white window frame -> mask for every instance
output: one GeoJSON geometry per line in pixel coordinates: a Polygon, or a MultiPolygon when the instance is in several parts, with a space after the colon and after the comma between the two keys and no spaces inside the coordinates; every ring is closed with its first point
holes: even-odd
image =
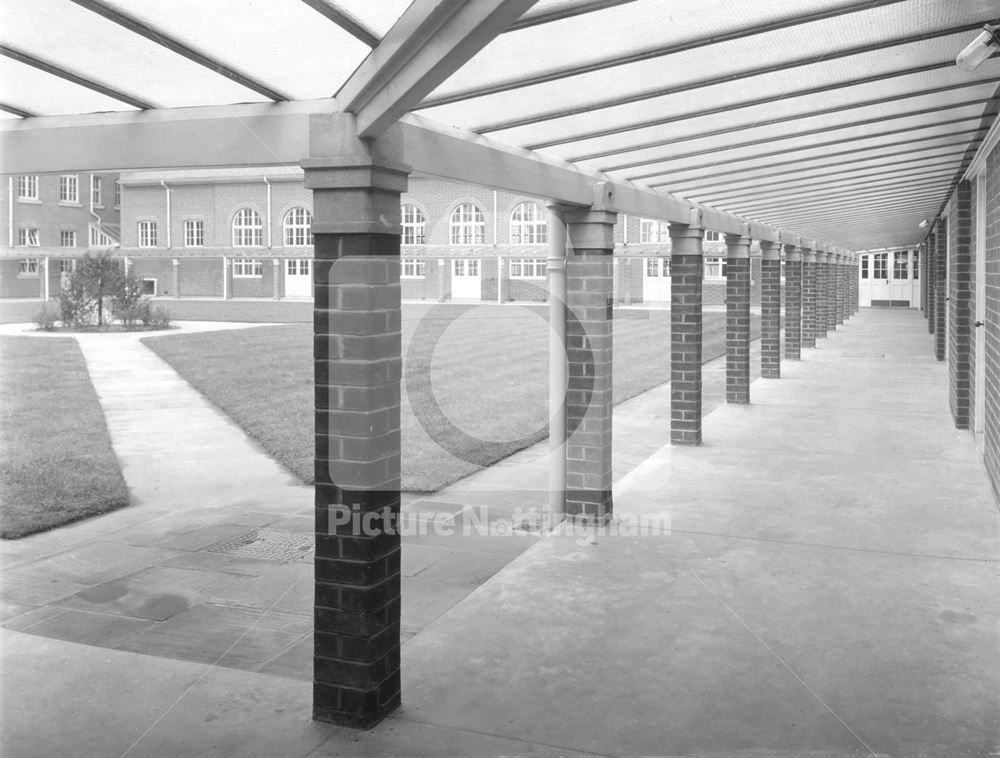
{"type": "Polygon", "coordinates": [[[153,286],[151,293],[143,293],[149,296],[155,297],[158,293],[158,279],[150,277],[143,277],[141,280],[144,286],[144,291],[146,284],[151,282],[153,286]]]}
{"type": "Polygon", "coordinates": [[[286,276],[295,276],[299,275],[304,276],[310,275],[312,259],[294,258],[286,259],[286,276]]]}
{"type": "Polygon", "coordinates": [[[263,266],[262,259],[254,258],[234,258],[232,261],[232,273],[234,278],[262,278],[263,266]]]}
{"type": "Polygon", "coordinates": [[[424,215],[420,209],[415,205],[407,203],[401,205],[402,233],[402,244],[407,245],[421,245],[426,244],[426,223],[424,215]]]}
{"type": "Polygon", "coordinates": [[[242,207],[234,214],[231,227],[232,231],[232,246],[241,248],[254,247],[263,247],[263,223],[260,215],[255,209],[248,207],[242,207]]]}
{"type": "Polygon", "coordinates": [[[722,235],[720,232],[712,230],[705,230],[704,237],[704,241],[708,241],[717,242],[722,240],[722,235]]]}
{"type": "Polygon", "coordinates": [[[473,203],[467,202],[459,205],[450,213],[449,226],[449,236],[450,244],[458,245],[485,244],[485,217],[480,208],[473,203]]]}
{"type": "Polygon", "coordinates": [[[453,259],[453,275],[457,276],[480,277],[480,260],[477,258],[469,258],[467,259],[453,259]]]}
{"type": "Polygon", "coordinates": [[[704,257],[704,279],[724,279],[726,276],[726,265],[727,261],[725,257],[714,256],[704,257]]]}
{"type": "Polygon", "coordinates": [[[20,227],[18,230],[18,247],[40,247],[40,232],[38,228],[34,227],[20,227]]]}
{"type": "Polygon", "coordinates": [[[60,204],[79,205],[79,176],[76,174],[66,174],[60,175],[59,198],[60,204]]]}
{"type": "Polygon", "coordinates": [[[285,247],[305,247],[314,245],[313,235],[311,230],[312,214],[306,207],[298,206],[288,210],[284,217],[283,224],[283,242],[285,247]]]}
{"type": "Polygon", "coordinates": [[[33,278],[39,277],[40,273],[39,258],[23,258],[18,260],[18,277],[33,278]]]}
{"type": "Polygon", "coordinates": [[[60,230],[60,247],[67,248],[72,248],[77,247],[77,234],[76,230],[64,230],[60,230]],[[66,243],[68,239],[69,244],[66,243]]]}
{"type": "Polygon", "coordinates": [[[59,274],[70,274],[76,270],[76,259],[68,259],[64,258],[59,260],[59,274]]]}
{"type": "Polygon", "coordinates": [[[39,202],[38,186],[39,182],[38,175],[20,175],[18,178],[18,192],[17,199],[21,202],[39,202]]]}
{"type": "Polygon", "coordinates": [[[661,244],[669,241],[669,222],[662,221],[648,218],[640,218],[639,222],[640,226],[640,231],[639,240],[640,244],[661,244]]]}
{"type": "Polygon", "coordinates": [[[401,279],[423,279],[426,275],[426,260],[415,258],[403,258],[401,261],[401,279]]]}
{"type": "Polygon", "coordinates": [[[538,203],[531,201],[523,201],[516,206],[511,213],[509,231],[511,244],[545,244],[547,240],[547,218],[538,203]]]}
{"type": "Polygon", "coordinates": [[[184,243],[184,247],[204,247],[205,233],[204,219],[186,219],[183,221],[184,243]]]}
{"type": "Polygon", "coordinates": [[[101,176],[91,175],[91,198],[93,206],[103,208],[103,182],[101,176]]]}
{"type": "Polygon", "coordinates": [[[115,188],[114,207],[119,208],[121,204],[122,192],[122,186],[121,182],[116,180],[115,183],[115,188]]]}
{"type": "Polygon", "coordinates": [[[141,220],[137,222],[137,246],[141,248],[153,248],[157,247],[158,241],[158,235],[157,222],[154,220],[141,220]]]}
{"type": "Polygon", "coordinates": [[[546,279],[546,274],[547,260],[544,258],[521,258],[521,259],[510,259],[510,278],[515,279],[546,279]]]}

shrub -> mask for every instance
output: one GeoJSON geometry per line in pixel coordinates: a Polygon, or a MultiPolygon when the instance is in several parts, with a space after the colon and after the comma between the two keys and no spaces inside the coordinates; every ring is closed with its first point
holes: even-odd
{"type": "Polygon", "coordinates": [[[97,308],[97,303],[88,290],[83,280],[75,272],[67,279],[58,296],[59,307],[62,321],[65,326],[80,327],[91,325],[97,308]]]}
{"type": "Polygon", "coordinates": [[[170,327],[171,323],[171,317],[168,310],[162,306],[155,306],[149,311],[148,319],[145,323],[149,326],[159,329],[166,329],[170,327]]]}
{"type": "Polygon", "coordinates": [[[71,281],[79,280],[83,288],[94,302],[96,307],[97,319],[98,326],[104,326],[104,298],[113,297],[122,292],[126,287],[125,282],[126,278],[121,261],[113,258],[110,253],[102,253],[95,257],[88,254],[81,259],[76,270],[71,276],[71,281]]]}
{"type": "Polygon", "coordinates": [[[46,304],[34,315],[33,321],[40,330],[51,331],[55,328],[56,323],[59,319],[59,312],[51,308],[46,304]]]}
{"type": "Polygon", "coordinates": [[[111,293],[111,311],[113,316],[121,321],[122,325],[128,330],[132,330],[141,324],[148,324],[150,319],[150,302],[144,293],[142,280],[134,274],[123,274],[115,289],[111,293]]]}

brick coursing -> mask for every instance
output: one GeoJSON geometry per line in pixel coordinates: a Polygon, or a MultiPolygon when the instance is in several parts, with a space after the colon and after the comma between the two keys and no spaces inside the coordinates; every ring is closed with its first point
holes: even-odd
{"type": "Polygon", "coordinates": [[[959,184],[952,198],[951,209],[947,221],[947,232],[949,236],[948,275],[948,293],[949,327],[948,331],[949,403],[956,428],[969,428],[970,412],[970,355],[972,351],[972,334],[974,317],[973,304],[970,296],[972,260],[971,239],[971,190],[969,182],[962,180],[959,184]]]}
{"type": "Polygon", "coordinates": [[[750,402],[750,258],[728,258],[727,269],[727,303],[726,360],[726,398],[728,403],[739,404],[746,404],[750,402]]]}
{"type": "Polygon", "coordinates": [[[765,378],[780,378],[781,347],[780,340],[782,291],[780,273],[781,268],[780,261],[763,259],[761,263],[762,291],[761,300],[761,376],[765,378]]]}

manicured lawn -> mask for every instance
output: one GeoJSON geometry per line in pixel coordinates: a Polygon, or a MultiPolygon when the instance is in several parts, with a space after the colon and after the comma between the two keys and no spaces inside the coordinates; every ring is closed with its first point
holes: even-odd
{"type": "Polygon", "coordinates": [[[16,538],[129,505],[129,493],[110,442],[102,410],[88,376],[84,360],[74,338],[0,337],[0,485],[0,538],[16,538]]]}
{"type": "MultiPolygon", "coordinates": [[[[403,488],[410,491],[433,491],[546,437],[548,357],[547,309],[540,307],[407,305],[403,309],[404,376],[401,417],[403,488]],[[436,347],[413,335],[422,321],[421,334],[440,326],[436,347]],[[444,415],[420,421],[413,406],[426,411],[438,406],[444,415]],[[419,369],[421,352],[432,351],[429,372],[419,369]]],[[[234,331],[152,337],[143,340],[203,394],[233,418],[254,439],[305,482],[313,481],[313,435],[312,325],[294,324],[234,331]]],[[[615,403],[669,380],[669,312],[620,310],[615,313],[615,403]]],[[[725,313],[705,313],[705,361],[725,353],[725,313]]],[[[759,320],[753,317],[754,337],[759,333],[759,320]]]]}

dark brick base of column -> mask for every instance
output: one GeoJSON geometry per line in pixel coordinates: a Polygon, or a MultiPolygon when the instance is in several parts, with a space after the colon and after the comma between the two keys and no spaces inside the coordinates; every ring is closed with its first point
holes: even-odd
{"type": "Polygon", "coordinates": [[[814,262],[803,262],[802,289],[802,339],[801,343],[803,348],[814,348],[816,344],[816,271],[814,262]]]}
{"type": "Polygon", "coordinates": [[[677,445],[701,445],[703,328],[702,293],[704,263],[701,255],[675,255],[671,259],[671,443],[677,445]]]}
{"type": "Polygon", "coordinates": [[[781,301],[780,260],[761,260],[761,376],[765,378],[779,378],[781,357],[780,331],[781,327],[781,301]]]}
{"type": "Polygon", "coordinates": [[[802,262],[797,260],[787,260],[786,264],[785,323],[785,358],[789,360],[800,360],[801,356],[802,314],[802,286],[802,262]]]}

